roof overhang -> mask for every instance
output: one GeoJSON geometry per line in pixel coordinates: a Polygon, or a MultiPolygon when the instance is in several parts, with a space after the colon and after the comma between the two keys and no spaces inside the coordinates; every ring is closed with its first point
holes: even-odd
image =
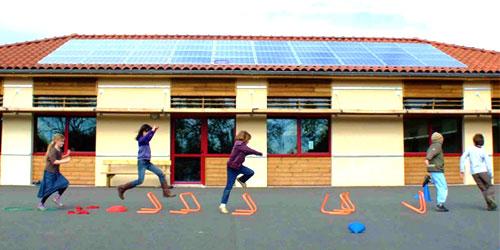
{"type": "Polygon", "coordinates": [[[416,77],[474,78],[500,78],[500,72],[444,72],[426,71],[418,72],[414,71],[402,72],[380,71],[288,71],[266,71],[244,70],[151,70],[133,69],[129,70],[83,69],[52,69],[48,70],[44,69],[0,69],[0,76],[11,77],[22,75],[26,76],[33,75],[41,76],[46,75],[56,76],[57,75],[76,75],[80,76],[85,75],[94,76],[98,75],[106,76],[119,75],[126,76],[130,75],[143,76],[215,76],[238,77],[271,76],[317,77],[393,77],[397,78],[416,77]]]}

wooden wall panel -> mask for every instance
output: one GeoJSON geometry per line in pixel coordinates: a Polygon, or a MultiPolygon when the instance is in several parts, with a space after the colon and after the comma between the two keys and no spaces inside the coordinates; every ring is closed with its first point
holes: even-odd
{"type": "MultiPolygon", "coordinates": [[[[426,168],[424,165],[425,157],[421,156],[422,157],[405,157],[404,168],[405,166],[405,185],[421,185],[424,179],[424,177],[427,173],[426,168]]],[[[459,166],[460,156],[445,156],[445,173],[446,179],[448,184],[463,184],[463,181],[460,177],[459,166]]]]}
{"type": "Polygon", "coordinates": [[[225,186],[226,184],[227,173],[226,167],[226,163],[228,159],[227,157],[208,157],[205,161],[205,181],[207,186],[225,186]]]}
{"type": "Polygon", "coordinates": [[[33,95],[39,95],[62,96],[97,96],[97,83],[95,79],[80,79],[76,78],[74,79],[68,78],[60,79],[40,78],[38,79],[34,79],[33,95]]]}
{"type": "Polygon", "coordinates": [[[491,97],[494,98],[500,98],[500,81],[492,81],[491,84],[491,97]]]}
{"type": "Polygon", "coordinates": [[[313,79],[270,79],[268,83],[268,96],[273,97],[331,97],[331,80],[313,79]]]}
{"type": "Polygon", "coordinates": [[[171,87],[171,95],[174,96],[236,96],[236,81],[233,79],[202,79],[194,78],[192,79],[173,79],[171,87]]]}
{"type": "Polygon", "coordinates": [[[268,186],[331,186],[331,157],[270,157],[268,160],[268,186]]]}
{"type": "Polygon", "coordinates": [[[494,183],[496,184],[500,184],[500,156],[494,156],[493,159],[493,165],[494,183]]]}
{"type": "MultiPolygon", "coordinates": [[[[60,170],[63,175],[67,178],[71,185],[88,185],[95,186],[95,156],[72,156],[70,163],[60,166],[60,170]]],[[[32,177],[33,181],[42,180],[45,167],[44,156],[40,156],[36,155],[38,156],[33,156],[32,169],[32,177]]]]}
{"type": "Polygon", "coordinates": [[[403,96],[411,98],[463,98],[463,81],[428,81],[412,80],[404,81],[403,96]]]}

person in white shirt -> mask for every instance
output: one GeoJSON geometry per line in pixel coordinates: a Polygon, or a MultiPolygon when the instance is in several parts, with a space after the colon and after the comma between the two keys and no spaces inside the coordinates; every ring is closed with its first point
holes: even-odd
{"type": "Polygon", "coordinates": [[[474,146],[469,148],[462,154],[460,162],[460,175],[463,179],[464,175],[465,165],[467,158],[469,161],[470,167],[470,171],[477,185],[481,191],[487,204],[487,210],[492,211],[496,210],[497,206],[495,203],[494,198],[495,197],[493,184],[492,186],[491,181],[493,175],[492,168],[492,164],[490,158],[484,149],[484,136],[481,134],[475,134],[473,138],[474,146]]]}

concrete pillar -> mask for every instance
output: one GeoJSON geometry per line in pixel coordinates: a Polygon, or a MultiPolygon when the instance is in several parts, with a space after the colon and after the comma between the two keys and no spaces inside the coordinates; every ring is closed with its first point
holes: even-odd
{"type": "MultiPolygon", "coordinates": [[[[377,117],[369,116],[341,116],[332,118],[332,186],[383,186],[404,185],[404,143],[403,118],[396,116],[381,116],[377,117]]],[[[332,105],[334,109],[355,110],[402,110],[402,81],[345,81],[339,80],[332,83],[332,105]]]]}
{"type": "MultiPolygon", "coordinates": [[[[474,134],[479,133],[483,134],[485,137],[485,143],[484,147],[488,154],[492,157],[493,151],[492,124],[491,116],[478,116],[474,115],[472,116],[465,116],[463,123],[463,137],[464,135],[463,144],[463,149],[473,146],[472,138],[474,134]]],[[[491,89],[489,81],[466,81],[464,84],[464,110],[473,111],[484,111],[491,110],[491,89]]],[[[467,162],[465,170],[466,175],[464,183],[470,185],[476,185],[470,173],[469,165],[467,162]]]]}
{"type": "MultiPolygon", "coordinates": [[[[236,108],[241,109],[257,108],[264,109],[267,107],[267,81],[262,79],[243,79],[237,81],[237,87],[236,108]]],[[[236,120],[236,127],[237,131],[244,130],[248,131],[252,136],[249,146],[264,153],[264,156],[267,156],[267,119],[265,115],[237,115],[236,120]]],[[[254,170],[255,174],[253,178],[248,181],[248,186],[255,187],[267,187],[267,157],[249,156],[244,163],[254,170]]]]}
{"type": "MultiPolygon", "coordinates": [[[[5,185],[31,185],[32,165],[33,135],[33,119],[31,114],[4,114],[2,128],[2,142],[1,171],[0,184],[5,185]]],[[[32,107],[33,85],[32,79],[8,78],[4,80],[4,107],[9,108],[28,108],[32,107]]]]}

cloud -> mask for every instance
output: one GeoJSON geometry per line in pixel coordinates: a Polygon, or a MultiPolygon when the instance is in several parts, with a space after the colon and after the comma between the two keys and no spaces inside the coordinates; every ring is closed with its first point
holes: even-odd
{"type": "MultiPolygon", "coordinates": [[[[490,0],[463,1],[439,0],[402,1],[398,0],[352,0],[348,1],[336,0],[255,0],[251,1],[227,0],[198,1],[192,0],[177,1],[169,0],[122,1],[110,0],[104,1],[96,0],[78,1],[56,0],[48,1],[19,0],[2,2],[2,9],[6,10],[0,16],[0,29],[7,29],[30,34],[39,34],[45,36],[67,35],[72,33],[95,34],[232,34],[253,35],[297,35],[415,37],[470,46],[500,50],[500,35],[498,31],[498,16],[496,12],[500,7],[500,1],[490,0]]],[[[3,32],[0,42],[5,41],[3,32]]]]}

